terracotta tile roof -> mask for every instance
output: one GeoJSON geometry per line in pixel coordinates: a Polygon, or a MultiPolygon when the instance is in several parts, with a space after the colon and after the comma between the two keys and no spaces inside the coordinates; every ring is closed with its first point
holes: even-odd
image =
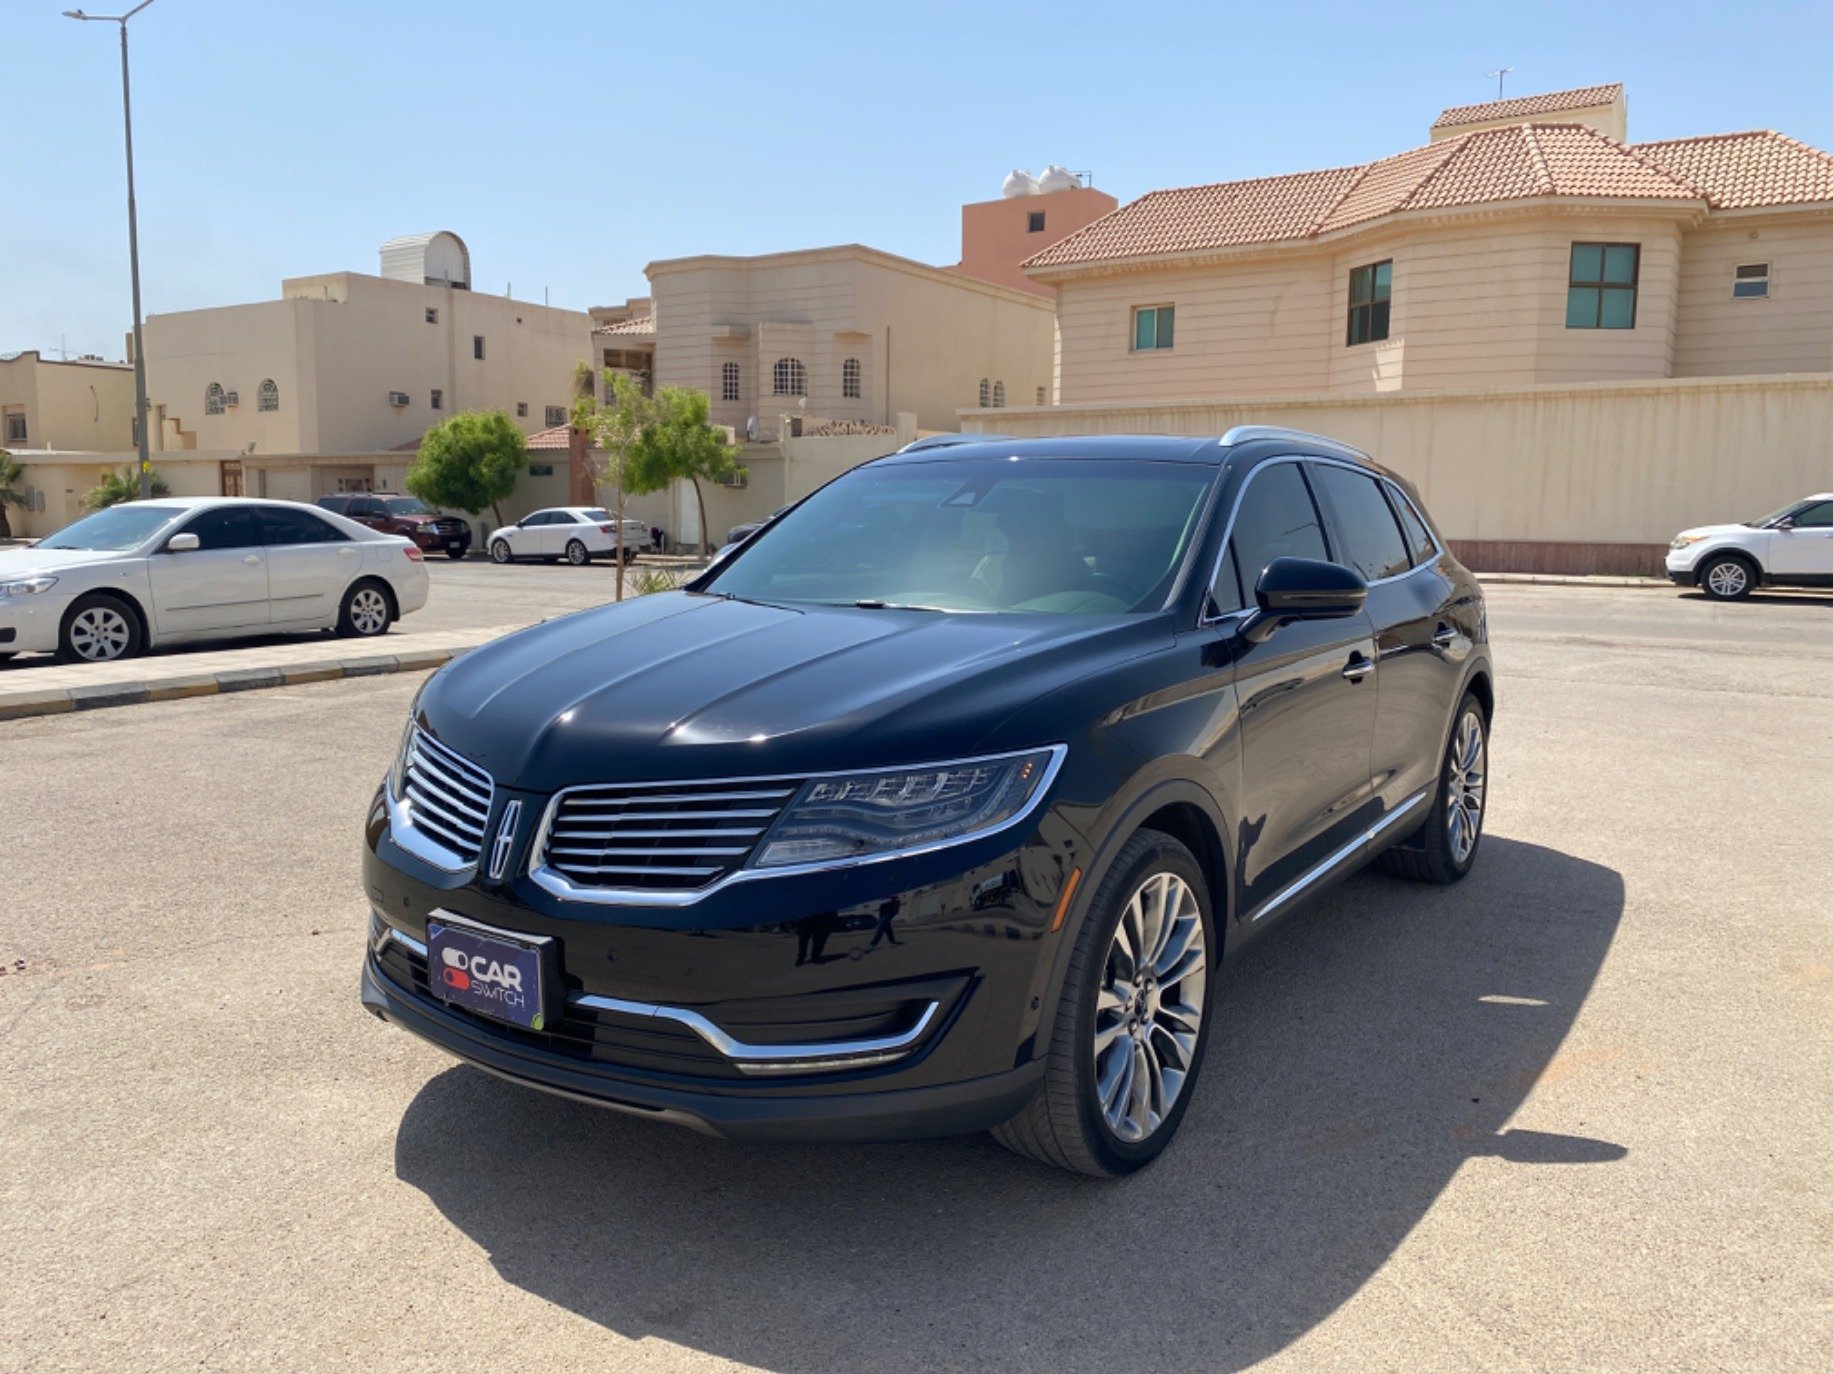
{"type": "Polygon", "coordinates": [[[1443,110],[1431,127],[1437,129],[1472,123],[1533,117],[1612,103],[1622,95],[1622,83],[1607,84],[1449,108],[1443,110]]]}
{"type": "Polygon", "coordinates": [[[1833,201],[1833,156],[1774,131],[1753,131],[1629,145],[1632,151],[1706,193],[1716,209],[1735,209],[1833,201]]]}
{"type": "Polygon", "coordinates": [[[1026,267],[1060,266],[1119,258],[1151,257],[1313,237],[1362,224],[1399,211],[1441,209],[1542,196],[1574,196],[1668,200],[1701,200],[1700,190],[1643,155],[1582,124],[1508,126],[1464,134],[1363,166],[1152,193],[1103,217],[1027,260],[1026,267]]]}
{"type": "Polygon", "coordinates": [[[566,451],[569,446],[570,426],[562,425],[535,432],[528,436],[527,447],[532,451],[566,451]]]}
{"type": "Polygon", "coordinates": [[[592,331],[594,335],[613,336],[644,336],[653,337],[655,332],[654,315],[640,316],[599,326],[592,331]]]}

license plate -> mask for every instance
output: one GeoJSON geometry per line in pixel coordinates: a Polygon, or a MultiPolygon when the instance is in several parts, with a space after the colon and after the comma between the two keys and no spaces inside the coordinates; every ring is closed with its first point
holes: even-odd
{"type": "Polygon", "coordinates": [[[543,970],[542,944],[514,939],[476,927],[435,918],[428,922],[428,984],[434,995],[450,1004],[517,1027],[539,1031],[544,1027],[543,970]]]}

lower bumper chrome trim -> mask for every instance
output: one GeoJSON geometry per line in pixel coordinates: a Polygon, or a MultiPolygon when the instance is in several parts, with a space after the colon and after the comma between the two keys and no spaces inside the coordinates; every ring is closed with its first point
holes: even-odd
{"type": "Polygon", "coordinates": [[[1250,924],[1262,919],[1298,896],[1343,864],[1359,856],[1371,842],[1412,811],[1432,794],[1432,789],[1428,788],[1408,798],[1366,830],[1263,903],[1250,917],[1250,924]]]}

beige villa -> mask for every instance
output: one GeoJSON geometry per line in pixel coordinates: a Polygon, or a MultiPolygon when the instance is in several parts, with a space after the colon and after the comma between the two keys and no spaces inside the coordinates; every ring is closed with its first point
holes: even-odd
{"type": "Polygon", "coordinates": [[[1420,147],[1368,164],[1149,193],[1027,259],[1028,273],[1057,291],[1056,407],[986,418],[963,411],[965,426],[1025,433],[1127,428],[1211,433],[1248,419],[1325,430],[1366,445],[1420,482],[1451,537],[1483,567],[1645,569],[1673,530],[1702,519],[1739,517],[1833,482],[1833,157],[1769,130],[1629,143],[1623,87],[1608,85],[1446,110],[1420,147]]]}
{"type": "Polygon", "coordinates": [[[7,509],[8,524],[16,535],[40,536],[66,524],[68,506],[95,485],[98,475],[88,456],[97,452],[122,454],[125,464],[134,445],[135,391],[133,369],[128,364],[89,357],[65,360],[45,358],[36,350],[0,357],[0,448],[11,452],[26,469],[21,493],[26,505],[7,509]]]}

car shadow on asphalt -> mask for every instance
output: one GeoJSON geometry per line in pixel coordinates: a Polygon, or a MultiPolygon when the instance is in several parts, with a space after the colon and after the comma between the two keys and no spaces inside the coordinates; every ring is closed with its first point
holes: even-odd
{"type": "Polygon", "coordinates": [[[537,1093],[460,1066],[433,1077],[408,1107],[397,1134],[396,1173],[485,1251],[504,1280],[632,1339],[654,1336],[727,1359],[778,1370],[968,1367],[1005,1369],[1242,1368],[1286,1348],[1373,1277],[1467,1160],[1491,1158],[1519,1167],[1605,1165],[1627,1153],[1608,1141],[1508,1128],[1508,1121],[1555,1058],[1598,973],[1621,917],[1625,889],[1619,873],[1552,849],[1488,836],[1472,876],[1454,888],[1423,887],[1367,872],[1295,915],[1232,960],[1219,979],[1205,1073],[1178,1140],[1150,1170],[1109,1184],[1055,1173],[1007,1154],[987,1138],[862,1147],[734,1145],[537,1093]]]}

